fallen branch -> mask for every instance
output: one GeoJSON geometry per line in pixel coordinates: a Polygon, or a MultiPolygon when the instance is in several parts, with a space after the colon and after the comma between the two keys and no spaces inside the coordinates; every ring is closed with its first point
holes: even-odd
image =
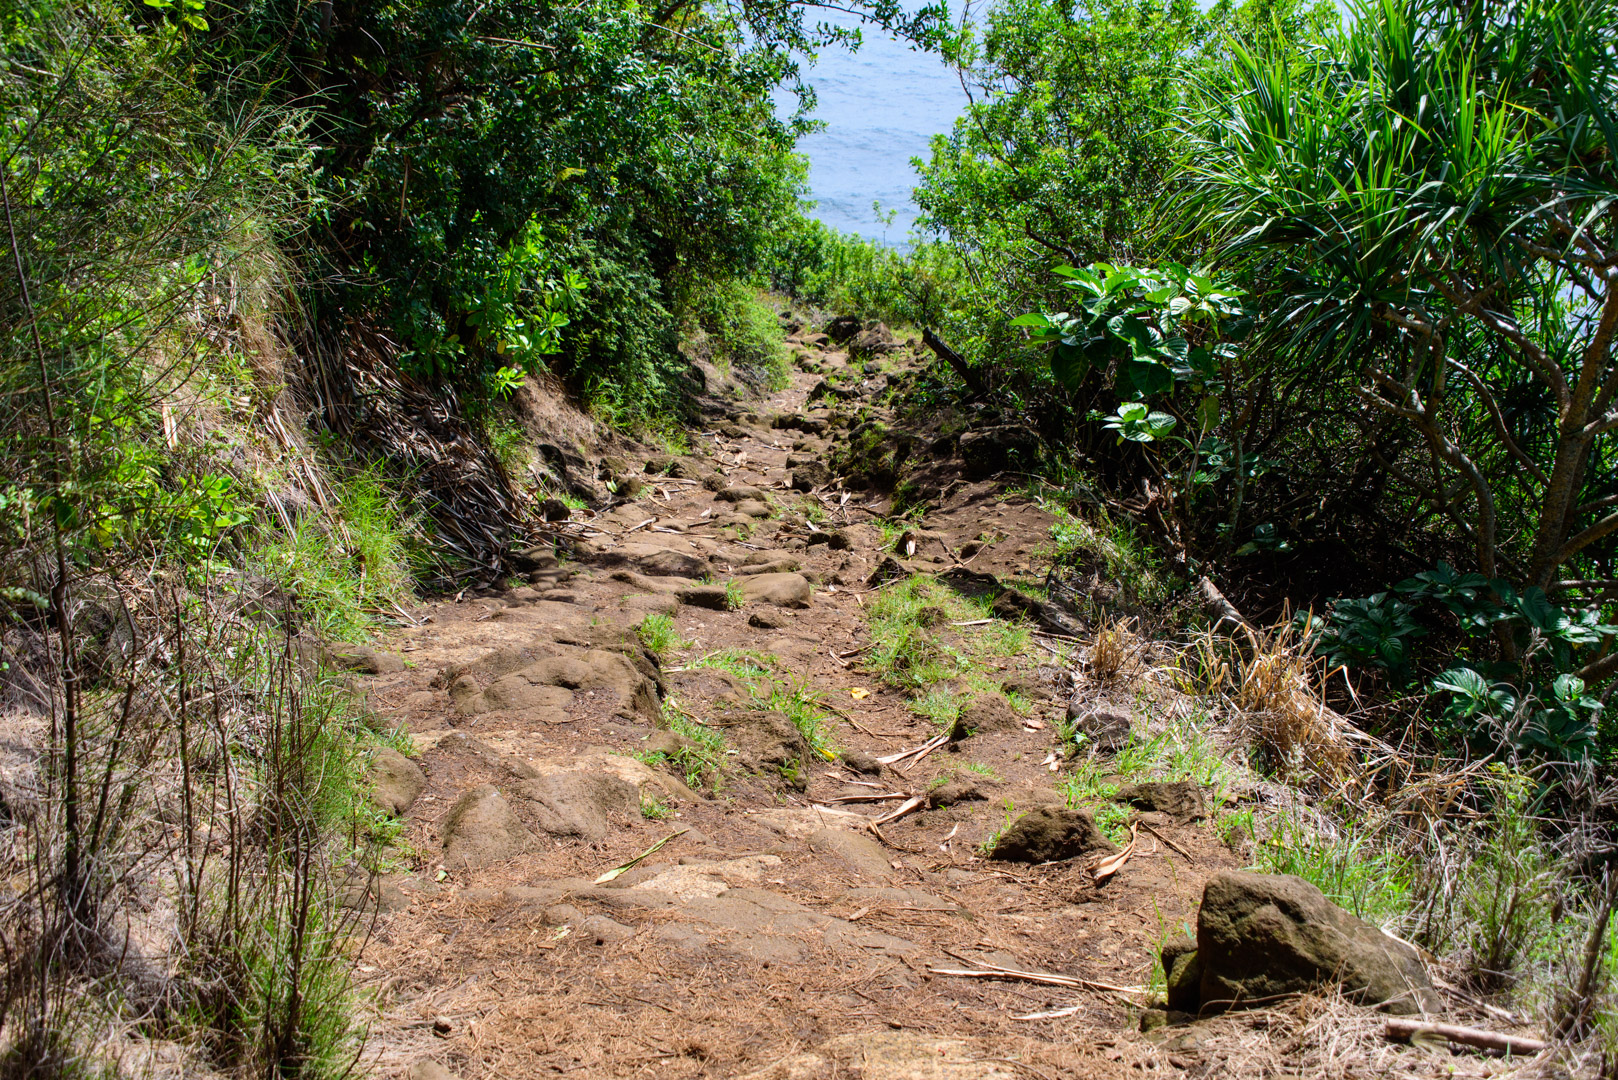
{"type": "Polygon", "coordinates": [[[898,764],[908,758],[913,759],[910,763],[912,765],[934,750],[948,742],[948,734],[941,734],[919,746],[893,754],[877,758],[879,762],[894,768],[902,772],[898,764]]]}
{"type": "Polygon", "coordinates": [[[1216,584],[1208,576],[1203,576],[1198,579],[1197,587],[1205,608],[1210,616],[1214,617],[1213,628],[1216,632],[1225,623],[1231,623],[1237,629],[1246,631],[1251,641],[1253,628],[1234,605],[1226,598],[1216,584]]]}
{"type": "Polygon", "coordinates": [[[874,820],[873,825],[879,826],[891,823],[919,808],[925,802],[921,796],[912,796],[892,812],[874,820]]]}
{"type": "Polygon", "coordinates": [[[979,375],[961,356],[941,339],[929,328],[923,328],[923,342],[939,358],[945,361],[968,388],[974,396],[980,397],[987,393],[979,375]]]}
{"type": "Polygon", "coordinates": [[[1078,1004],[1046,1011],[1020,1015],[1014,1015],[1009,1019],[1021,1021],[1026,1021],[1061,1018],[1073,1015],[1081,1011],[1084,1006],[1078,1004]]]}
{"type": "Polygon", "coordinates": [[[901,792],[866,795],[862,794],[842,796],[824,800],[828,804],[886,801],[905,799],[911,797],[908,793],[901,792]]]}
{"type": "Polygon", "coordinates": [[[1550,1044],[1541,1040],[1461,1026],[1417,1020],[1389,1019],[1385,1026],[1385,1037],[1395,1041],[1411,1041],[1426,1035],[1438,1036],[1456,1044],[1521,1056],[1535,1055],[1549,1048],[1550,1044]]]}
{"type": "Polygon", "coordinates": [[[1194,858],[1182,847],[1159,832],[1149,824],[1140,821],[1138,824],[1167,846],[1191,862],[1195,862],[1194,858]]]}
{"type": "Polygon", "coordinates": [[[859,730],[871,736],[882,738],[908,738],[913,737],[912,733],[886,733],[874,730],[866,727],[847,713],[830,706],[822,706],[828,711],[851,724],[859,730]]]}
{"type": "Polygon", "coordinates": [[[942,969],[929,967],[929,971],[935,974],[974,978],[996,978],[1032,982],[1040,984],[1131,995],[1142,995],[1145,991],[1140,988],[1130,988],[1052,973],[1024,971],[999,967],[978,962],[984,970],[958,969],[942,969]]]}

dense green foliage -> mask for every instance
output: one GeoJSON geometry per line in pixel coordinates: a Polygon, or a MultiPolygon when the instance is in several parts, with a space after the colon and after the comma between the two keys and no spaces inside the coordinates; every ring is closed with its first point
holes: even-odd
{"type": "Polygon", "coordinates": [[[967,268],[972,287],[959,296],[954,331],[962,344],[999,362],[1042,366],[1003,318],[1059,299],[1049,271],[1056,264],[1131,263],[1171,256],[1189,264],[1196,248],[1176,243],[1172,252],[1156,233],[1157,201],[1176,175],[1186,142],[1182,122],[1192,90],[1190,75],[1217,61],[1230,34],[1262,30],[1261,40],[1297,38],[1323,14],[1305,18],[1298,5],[1255,3],[1239,10],[1227,0],[1205,10],[1189,0],[1006,0],[987,9],[980,28],[968,24],[950,41],[945,54],[961,71],[971,102],[949,135],[936,136],[916,194],[926,226],[947,236],[967,268]]]}
{"type": "Polygon", "coordinates": [[[1264,301],[1289,351],[1306,354],[1318,385],[1348,384],[1357,400],[1420,437],[1432,455],[1432,467],[1407,476],[1411,494],[1452,519],[1470,539],[1479,572],[1549,589],[1562,576],[1595,577],[1608,565],[1617,516],[1603,514],[1612,493],[1611,431],[1618,429],[1618,367],[1612,355],[1618,296],[1605,275],[1618,241],[1609,212],[1616,185],[1608,137],[1618,120],[1618,63],[1611,48],[1615,9],[1604,3],[1449,6],[1383,2],[1304,60],[1240,52],[1207,88],[1212,101],[1191,156],[1193,224],[1220,243],[1220,258],[1269,286],[1264,301]]]}
{"type": "MultiPolygon", "coordinates": [[[[489,3],[319,4],[217,0],[13,0],[0,4],[0,251],[0,706],[41,713],[26,818],[4,802],[4,874],[7,969],[0,992],[0,1070],[92,1072],[107,1029],[185,1044],[197,1067],[250,1075],[343,1076],[359,1039],[350,948],[357,923],[337,905],[338,866],[374,870],[398,828],[369,805],[361,755],[386,736],[322,667],[322,639],[363,637],[409,587],[414,477],[384,472],[330,427],[305,424],[327,392],[325,359],[370,347],[365,359],[403,367],[421,432],[475,430],[498,395],[543,366],[565,375],[608,419],[633,427],[674,414],[684,395],[681,336],[705,341],[712,360],[767,381],[782,371],[778,329],[750,286],[774,236],[798,224],[801,164],[790,151],[800,120],[776,118],[769,91],[794,77],[793,54],[841,37],[794,2],[743,6],[489,3]]],[[[920,38],[938,18],[877,0],[860,11],[920,38]]]]}
{"type": "MultiPolygon", "coordinates": [[[[323,278],[321,312],[383,317],[399,336],[407,369],[419,376],[495,390],[548,365],[621,420],[672,410],[682,369],[676,336],[694,298],[731,295],[728,283],[754,274],[767,241],[797,219],[803,167],[791,148],[805,121],[777,117],[769,94],[797,75],[793,53],[848,34],[813,25],[800,4],[770,1],[729,7],[677,2],[652,10],[614,0],[571,5],[461,2],[383,6],[348,2],[321,6],[266,0],[221,11],[197,46],[198,61],[223,73],[274,65],[264,85],[211,75],[225,106],[266,92],[306,110],[325,213],[307,239],[323,278]]],[[[907,17],[891,2],[854,5],[877,22],[920,36],[937,20],[932,8],[907,17]]]]}

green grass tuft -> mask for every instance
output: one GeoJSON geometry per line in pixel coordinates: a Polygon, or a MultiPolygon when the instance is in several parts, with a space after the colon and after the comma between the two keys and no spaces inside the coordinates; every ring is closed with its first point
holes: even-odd
{"type": "Polygon", "coordinates": [[[658,612],[647,615],[636,628],[637,636],[646,647],[661,657],[670,652],[682,649],[690,644],[679,634],[672,617],[658,612]]]}

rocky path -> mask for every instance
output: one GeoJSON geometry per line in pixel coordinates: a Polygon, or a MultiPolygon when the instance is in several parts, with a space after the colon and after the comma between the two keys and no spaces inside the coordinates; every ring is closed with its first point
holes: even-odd
{"type": "Polygon", "coordinates": [[[386,648],[406,666],[370,678],[372,703],[411,732],[415,755],[380,754],[378,793],[406,822],[397,872],[352,885],[350,901],[377,913],[360,965],[378,994],[371,1060],[381,1075],[496,1077],[1027,1078],[1205,1071],[1220,1059],[1218,1035],[1137,1032],[1156,947],[1191,923],[1206,876],[1237,863],[1203,815],[1196,788],[1154,811],[1085,798],[1087,781],[1182,778],[1199,768],[1172,755],[1192,719],[1145,660],[1108,682],[1086,665],[1084,628],[1007,585],[1040,583],[1050,517],[997,477],[956,440],[903,431],[886,406],[902,398],[916,353],[877,342],[869,360],[803,334],[791,386],[761,401],[711,400],[710,430],[692,434],[693,453],[619,465],[617,506],[557,523],[558,548],[533,552],[530,583],[426,605],[386,648]],[[853,487],[849,474],[882,468],[885,439],[924,461],[933,510],[888,524],[889,496],[853,487]],[[1096,754],[1068,763],[1056,753],[1069,704],[1091,727],[1096,754]],[[1067,985],[939,973],[997,968],[1071,976],[1067,985]],[[1123,766],[1114,757],[1131,726],[1156,749],[1123,766]],[[1097,863],[1129,836],[1136,842],[1122,869],[1098,882],[1097,863]],[[1066,811],[1070,793],[1102,823],[1066,811]]]}

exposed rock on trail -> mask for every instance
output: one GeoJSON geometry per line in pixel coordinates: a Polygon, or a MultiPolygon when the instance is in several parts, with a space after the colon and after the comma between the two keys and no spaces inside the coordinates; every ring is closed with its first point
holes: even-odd
{"type": "Polygon", "coordinates": [[[989,855],[996,860],[1036,863],[1073,859],[1092,855],[1113,853],[1117,848],[1100,833],[1091,814],[1086,811],[1046,805],[1021,817],[998,838],[989,855]]]}
{"type": "Polygon", "coordinates": [[[533,846],[534,838],[493,784],[484,784],[465,791],[450,809],[443,822],[443,847],[446,863],[460,868],[475,869],[518,855],[533,846]]]}
{"type": "MultiPolygon", "coordinates": [[[[713,372],[705,428],[681,455],[619,449],[609,471],[620,500],[608,510],[546,514],[553,543],[528,550],[529,585],[489,587],[421,607],[385,650],[403,661],[367,676],[370,702],[410,733],[416,752],[373,760],[378,806],[406,818],[400,870],[352,890],[379,918],[360,958],[380,992],[373,1065],[393,1077],[430,1058],[464,1080],[501,1076],[987,1078],[1168,1074],[1214,1064],[1136,1033],[1142,996],[936,974],[969,962],[1137,988],[1147,982],[1163,927],[1192,927],[1208,875],[1240,864],[1208,823],[1203,793],[1181,775],[1129,774],[1069,807],[1063,737],[1074,689],[1079,752],[1097,779],[1117,766],[1116,751],[1175,705],[1118,686],[1081,688],[1082,620],[1039,595],[1051,518],[1037,502],[985,477],[998,462],[1024,462],[1027,448],[999,421],[981,435],[950,414],[921,419],[893,411],[926,355],[879,326],[838,325],[859,361],[812,333],[789,337],[800,370],[782,392],[738,403],[713,372]],[[1089,863],[1128,835],[1117,790],[1173,848],[1142,831],[1127,863],[1098,890],[1089,863]],[[926,505],[896,525],[888,486],[903,476],[926,505]]],[[[573,450],[546,456],[557,472],[582,482],[591,472],[573,450]]],[[[1219,960],[1209,990],[1249,975],[1219,960]]]]}
{"type": "Polygon", "coordinates": [[[406,813],[426,787],[426,779],[420,768],[406,756],[391,748],[381,747],[372,752],[368,773],[373,787],[372,802],[383,812],[396,816],[406,813]]]}
{"type": "Polygon", "coordinates": [[[1293,876],[1222,872],[1209,879],[1198,915],[1194,952],[1178,942],[1164,952],[1164,967],[1169,977],[1170,1006],[1191,1011],[1239,1007],[1330,985],[1339,985],[1347,996],[1401,1014],[1435,1011],[1442,1007],[1416,950],[1333,905],[1315,886],[1293,876]]]}

